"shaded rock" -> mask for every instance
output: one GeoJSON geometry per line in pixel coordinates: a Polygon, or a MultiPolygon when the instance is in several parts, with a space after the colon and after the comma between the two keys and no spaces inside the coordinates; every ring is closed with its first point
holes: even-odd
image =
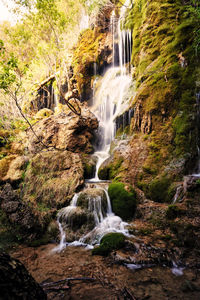
{"type": "Polygon", "coordinates": [[[13,190],[10,184],[8,182],[4,187],[0,193],[0,201],[2,210],[6,215],[10,223],[13,228],[13,231],[19,234],[21,239],[27,238],[32,239],[43,231],[44,227],[44,223],[42,226],[42,221],[40,217],[34,210],[30,205],[21,201],[17,192],[17,191],[13,190]]]}
{"type": "Polygon", "coordinates": [[[126,185],[120,182],[114,182],[109,185],[108,192],[111,201],[113,212],[124,220],[128,220],[132,219],[135,213],[136,209],[137,202],[136,201],[136,193],[134,189],[130,186],[124,186],[126,185]]]}
{"type": "Polygon", "coordinates": [[[77,191],[83,184],[83,168],[81,160],[79,154],[66,151],[48,151],[40,153],[34,156],[31,160],[25,176],[23,191],[23,199],[31,202],[38,206],[38,209],[43,210],[48,210],[54,208],[59,208],[69,203],[75,191],[77,191]]]}
{"type": "Polygon", "coordinates": [[[96,166],[97,160],[96,156],[84,155],[86,156],[82,156],[82,161],[84,169],[84,179],[90,179],[94,177],[95,177],[96,166]]]}
{"type": "Polygon", "coordinates": [[[61,222],[64,229],[66,233],[66,238],[68,242],[73,242],[71,241],[78,240],[84,236],[92,230],[95,226],[101,222],[106,215],[107,209],[107,200],[106,195],[103,189],[87,188],[83,192],[79,192],[76,206],[68,206],[60,210],[58,214],[59,220],[61,222]]]}
{"type": "Polygon", "coordinates": [[[93,139],[93,132],[98,126],[98,122],[94,114],[90,112],[86,105],[81,105],[81,116],[76,115],[70,111],[65,113],[63,112],[57,115],[53,115],[48,118],[43,119],[38,122],[34,125],[34,129],[36,133],[39,138],[43,143],[39,143],[35,135],[29,130],[28,133],[27,148],[30,153],[35,153],[45,148],[43,144],[49,147],[53,147],[57,149],[68,150],[74,152],[81,152],[90,153],[93,151],[93,147],[91,143],[93,139]]]}
{"type": "Polygon", "coordinates": [[[37,300],[47,299],[47,297],[43,290],[40,286],[28,272],[22,263],[19,261],[10,257],[7,253],[0,253],[0,282],[1,290],[0,299],[4,300],[7,299],[15,299],[32,300],[39,299],[37,300]]]}

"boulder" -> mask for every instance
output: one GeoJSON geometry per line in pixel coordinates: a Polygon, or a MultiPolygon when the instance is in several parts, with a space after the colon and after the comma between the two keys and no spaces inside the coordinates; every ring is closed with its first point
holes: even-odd
{"type": "Polygon", "coordinates": [[[83,168],[81,160],[79,154],[66,151],[55,151],[48,151],[39,153],[32,158],[25,174],[23,189],[23,200],[29,201],[33,203],[41,210],[48,210],[53,208],[55,209],[60,208],[69,203],[74,193],[75,192],[80,189],[84,182],[83,175],[83,168]]]}
{"type": "Polygon", "coordinates": [[[79,152],[89,153],[93,152],[93,147],[91,143],[93,139],[93,134],[94,130],[98,128],[98,122],[94,114],[90,112],[86,105],[80,105],[81,109],[81,116],[76,115],[71,111],[62,112],[57,115],[53,115],[47,118],[41,120],[37,122],[34,126],[34,130],[37,136],[37,138],[29,129],[27,132],[27,140],[26,145],[30,153],[36,153],[47,147],[44,146],[50,147],[61,150],[66,150],[74,152],[79,152]],[[38,137],[42,142],[43,143],[38,143],[38,137]]]}
{"type": "Polygon", "coordinates": [[[3,177],[3,181],[8,181],[12,183],[20,182],[22,180],[23,176],[23,174],[29,161],[28,157],[24,156],[18,156],[14,160],[13,159],[9,165],[9,168],[7,172],[6,176],[3,177]]]}
{"type": "Polygon", "coordinates": [[[34,279],[28,272],[22,263],[19,261],[10,257],[7,253],[0,253],[0,282],[1,290],[0,299],[14,299],[33,300],[37,299],[42,300],[48,299],[45,293],[38,283],[34,279]]]}

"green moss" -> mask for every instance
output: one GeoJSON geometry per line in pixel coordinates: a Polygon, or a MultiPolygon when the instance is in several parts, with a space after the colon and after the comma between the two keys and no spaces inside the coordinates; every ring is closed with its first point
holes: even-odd
{"type": "Polygon", "coordinates": [[[110,180],[115,178],[123,169],[122,165],[124,160],[124,159],[121,155],[120,157],[116,154],[113,160],[109,162],[106,165],[105,163],[99,168],[98,175],[101,180],[110,180]]]}
{"type": "Polygon", "coordinates": [[[127,220],[132,219],[136,210],[136,202],[137,204],[136,197],[136,193],[133,188],[129,185],[129,190],[128,192],[125,188],[125,184],[124,184],[120,182],[114,182],[109,185],[108,192],[109,196],[111,200],[112,208],[114,213],[119,216],[124,220],[127,220]]]}
{"type": "Polygon", "coordinates": [[[92,254],[95,255],[107,256],[112,250],[117,250],[125,246],[125,237],[123,234],[119,233],[110,233],[108,234],[107,234],[102,238],[100,242],[100,246],[92,250],[92,254]]]}
{"type": "Polygon", "coordinates": [[[155,164],[158,173],[162,172],[163,166],[176,156],[190,156],[190,158],[196,156],[195,142],[197,138],[197,131],[195,127],[195,96],[196,66],[197,66],[194,49],[195,45],[195,33],[199,27],[199,22],[191,10],[191,5],[182,5],[181,1],[161,1],[163,0],[149,1],[135,0],[126,20],[126,28],[132,29],[133,37],[132,64],[135,68],[134,75],[136,82],[137,93],[134,99],[134,103],[140,103],[140,115],[143,116],[147,113],[150,113],[152,117],[152,130],[154,130],[157,141],[151,141],[149,148],[149,152],[148,163],[143,164],[150,166],[153,170],[155,164]],[[170,140],[167,144],[165,141],[170,136],[170,140]],[[162,126],[167,123],[168,127],[162,126]]]}
{"type": "Polygon", "coordinates": [[[148,190],[148,195],[150,198],[151,199],[156,202],[167,202],[169,201],[169,197],[168,190],[170,186],[171,182],[167,177],[160,177],[162,178],[157,178],[152,181],[149,185],[148,190]]]}

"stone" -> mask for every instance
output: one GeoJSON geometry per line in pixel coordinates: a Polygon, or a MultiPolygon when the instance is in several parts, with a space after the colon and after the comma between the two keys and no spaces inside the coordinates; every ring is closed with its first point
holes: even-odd
{"type": "Polygon", "coordinates": [[[69,203],[74,193],[79,190],[82,186],[84,182],[83,175],[83,167],[79,153],[74,153],[67,151],[55,151],[48,151],[39,153],[32,158],[30,162],[29,166],[25,175],[23,191],[23,199],[26,201],[30,201],[34,203],[38,206],[42,206],[41,209],[49,210],[55,208],[60,208],[69,203]]]}
{"type": "Polygon", "coordinates": [[[19,260],[12,258],[7,254],[3,252],[4,253],[0,253],[0,281],[1,291],[0,298],[1,300],[6,299],[14,299],[33,300],[37,299],[40,300],[44,300],[48,298],[45,293],[38,283],[34,279],[28,272],[24,266],[19,260]]]}
{"type": "Polygon", "coordinates": [[[53,115],[48,118],[43,119],[37,122],[34,126],[34,130],[37,136],[37,138],[29,129],[27,132],[27,139],[26,144],[27,148],[30,153],[35,153],[40,151],[48,147],[60,150],[66,150],[74,152],[79,152],[89,153],[93,152],[93,148],[92,143],[94,136],[94,130],[96,130],[98,126],[98,122],[96,117],[89,110],[86,105],[82,105],[79,103],[81,110],[81,116],[76,115],[71,111],[62,112],[57,115],[53,115]],[[39,144],[38,138],[43,142],[39,144]]]}
{"type": "Polygon", "coordinates": [[[81,192],[80,193],[76,204],[82,208],[86,208],[87,210],[90,206],[91,211],[94,207],[94,205],[93,203],[102,201],[101,202],[101,207],[102,213],[104,217],[106,216],[107,208],[107,200],[105,191],[103,189],[93,188],[88,188],[81,192]]]}
{"type": "Polygon", "coordinates": [[[8,172],[7,173],[5,177],[3,177],[3,181],[7,181],[12,183],[21,181],[23,176],[23,174],[29,161],[28,157],[24,156],[19,156],[12,160],[9,166],[8,172]]]}

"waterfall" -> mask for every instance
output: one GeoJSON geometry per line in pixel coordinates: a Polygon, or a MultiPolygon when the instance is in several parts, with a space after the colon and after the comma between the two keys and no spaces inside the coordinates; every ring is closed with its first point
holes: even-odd
{"type": "MultiPolygon", "coordinates": [[[[109,156],[110,145],[115,136],[117,120],[121,114],[122,116],[123,127],[130,123],[130,120],[133,115],[133,109],[129,109],[128,100],[128,92],[132,79],[129,71],[126,70],[126,63],[130,62],[132,44],[131,31],[121,30],[121,24],[125,17],[125,11],[126,7],[122,6],[119,18],[117,19],[114,12],[112,12],[110,30],[112,31],[113,39],[113,64],[106,72],[102,78],[98,78],[98,88],[96,85],[96,81],[94,81],[93,98],[93,104],[91,108],[99,120],[99,127],[100,141],[97,150],[94,154],[98,159],[97,161],[95,177],[87,181],[87,184],[98,190],[103,190],[107,202],[106,207],[106,213],[104,213],[102,209],[103,205],[102,201],[103,201],[102,197],[93,196],[89,199],[87,207],[87,212],[92,215],[95,223],[93,229],[83,235],[77,240],[67,245],[88,245],[92,247],[100,242],[101,238],[107,233],[112,232],[120,232],[128,236],[127,223],[122,221],[120,217],[115,215],[112,211],[111,202],[107,191],[105,187],[102,188],[102,183],[98,176],[98,170],[101,165],[109,156]]],[[[74,213],[82,211],[79,205],[79,196],[87,190],[87,189],[74,196],[69,206],[61,209],[58,215],[58,220],[61,236],[61,241],[59,246],[54,249],[57,251],[61,251],[66,245],[66,241],[65,230],[63,230],[63,226],[71,226],[73,222],[71,218],[74,213]]],[[[94,74],[96,75],[97,69],[94,63],[94,74]]],[[[129,1],[126,1],[126,6],[129,1]]]]}
{"type": "MultiPolygon", "coordinates": [[[[65,226],[72,227],[73,223],[72,219],[73,215],[79,207],[77,204],[78,199],[81,194],[81,191],[79,194],[75,194],[69,206],[63,208],[59,211],[57,220],[60,232],[60,244],[52,250],[55,252],[59,252],[63,250],[67,245],[72,246],[79,246],[81,245],[86,246],[89,248],[93,248],[93,245],[99,244],[101,239],[106,233],[115,232],[119,232],[125,235],[129,236],[128,231],[126,228],[128,224],[122,221],[120,217],[116,216],[112,211],[110,198],[106,189],[99,187],[105,193],[107,205],[106,206],[106,214],[104,214],[103,209],[103,202],[102,204],[103,199],[99,196],[89,198],[87,210],[93,215],[95,224],[94,228],[88,233],[83,235],[80,239],[75,241],[71,243],[67,243],[66,240],[65,226]]],[[[96,185],[96,189],[100,186],[96,185]]]]}

